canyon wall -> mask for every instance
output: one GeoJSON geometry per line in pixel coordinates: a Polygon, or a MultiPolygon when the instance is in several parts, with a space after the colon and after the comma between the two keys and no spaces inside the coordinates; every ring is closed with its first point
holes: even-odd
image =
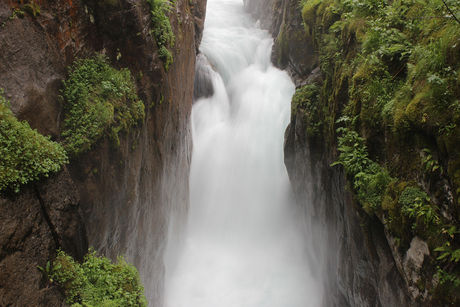
{"type": "Polygon", "coordinates": [[[120,147],[112,149],[106,136],[87,153],[74,159],[57,174],[22,187],[19,193],[5,192],[1,193],[1,236],[0,275],[5,277],[0,282],[0,306],[59,306],[64,299],[55,286],[49,285],[37,266],[45,267],[47,261],[52,261],[58,247],[80,260],[89,246],[114,260],[121,253],[138,268],[145,287],[145,294],[151,306],[162,306],[164,270],[162,257],[166,242],[170,211],[175,210],[186,211],[188,206],[188,178],[191,149],[190,117],[196,54],[202,34],[206,1],[176,1],[168,14],[176,41],[172,48],[173,64],[166,71],[158,53],[158,47],[151,33],[151,18],[150,9],[146,2],[141,0],[95,1],[63,1],[41,0],[34,3],[38,5],[38,12],[30,12],[23,9],[27,1],[1,1],[0,7],[0,88],[4,88],[4,97],[10,101],[12,111],[19,120],[26,120],[33,128],[59,142],[63,118],[63,101],[59,98],[62,81],[68,77],[68,67],[77,59],[92,57],[96,53],[104,53],[115,68],[128,68],[136,82],[138,94],[145,106],[145,121],[125,134],[120,134],[120,147]],[[19,17],[18,10],[27,12],[19,17]]]}
{"type": "MultiPolygon", "coordinates": [[[[422,274],[422,266],[431,259],[427,242],[415,236],[406,251],[401,251],[380,217],[367,215],[362,209],[357,207],[350,192],[346,175],[341,166],[330,166],[338,157],[337,143],[333,142],[332,147],[326,140],[307,134],[308,123],[305,117],[305,110],[292,108],[291,122],[286,131],[284,148],[285,162],[297,201],[304,211],[314,237],[314,248],[322,273],[325,290],[324,306],[429,306],[435,306],[426,289],[415,285],[422,280],[421,274],[430,275],[426,285],[434,273],[431,269],[422,274]]],[[[245,8],[256,19],[260,19],[262,27],[268,29],[275,39],[272,55],[272,60],[275,65],[288,71],[297,87],[313,83],[321,85],[325,81],[319,66],[317,45],[314,41],[314,32],[322,29],[313,29],[313,35],[307,31],[302,19],[302,8],[299,0],[273,0],[267,1],[245,0],[245,8]]],[[[339,114],[346,102],[347,84],[341,90],[343,99],[338,98],[337,106],[332,112],[339,114]]]]}

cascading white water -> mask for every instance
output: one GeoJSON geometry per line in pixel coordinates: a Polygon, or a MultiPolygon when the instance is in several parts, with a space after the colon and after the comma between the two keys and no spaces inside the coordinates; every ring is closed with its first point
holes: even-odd
{"type": "Polygon", "coordinates": [[[315,264],[308,247],[308,237],[301,216],[296,207],[283,161],[283,138],[290,114],[290,100],[294,92],[294,86],[286,73],[274,68],[270,62],[272,41],[267,31],[259,29],[250,16],[244,13],[244,6],[241,0],[208,0],[207,16],[201,50],[217,72],[209,69],[214,91],[212,97],[198,100],[194,105],[192,113],[193,149],[190,179],[191,201],[186,230],[180,242],[176,232],[171,238],[165,255],[166,275],[165,307],[310,307],[322,306],[322,286],[318,276],[313,277],[312,268],[315,264]]]}

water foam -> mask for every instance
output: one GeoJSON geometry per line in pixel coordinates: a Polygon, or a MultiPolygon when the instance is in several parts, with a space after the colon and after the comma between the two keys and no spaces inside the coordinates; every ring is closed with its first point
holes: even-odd
{"type": "Polygon", "coordinates": [[[312,307],[321,306],[322,298],[321,281],[313,275],[311,267],[315,265],[314,260],[308,256],[308,234],[296,207],[283,161],[282,149],[285,129],[289,121],[290,111],[290,100],[294,92],[294,86],[287,74],[273,67],[270,62],[272,40],[267,32],[258,28],[258,24],[243,12],[244,6],[242,2],[234,0],[208,0],[207,16],[201,50],[215,69],[208,72],[212,81],[213,96],[195,101],[192,113],[193,148],[190,178],[191,202],[186,230],[182,238],[172,237],[165,256],[166,274],[165,307],[312,307]]]}

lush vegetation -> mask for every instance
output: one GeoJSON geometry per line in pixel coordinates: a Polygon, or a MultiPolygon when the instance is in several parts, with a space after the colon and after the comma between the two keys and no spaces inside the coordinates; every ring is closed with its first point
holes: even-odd
{"type": "Polygon", "coordinates": [[[173,48],[175,41],[175,37],[172,31],[171,24],[169,19],[166,13],[171,11],[172,5],[169,0],[146,0],[150,7],[152,17],[151,18],[151,25],[152,29],[151,32],[159,48],[159,58],[163,61],[165,69],[168,70],[170,66],[173,62],[173,57],[171,51],[167,48],[173,48]]]}
{"type": "Polygon", "coordinates": [[[69,68],[69,79],[63,82],[62,96],[65,100],[65,113],[64,128],[62,134],[64,147],[70,157],[76,157],[88,151],[95,142],[102,138],[107,133],[114,148],[119,146],[118,134],[121,130],[126,132],[135,125],[143,122],[145,115],[143,102],[138,98],[136,90],[130,71],[126,69],[118,70],[109,65],[105,56],[99,55],[91,59],[77,60],[73,67],[69,68]]]}
{"type": "Polygon", "coordinates": [[[49,173],[59,171],[62,165],[68,162],[66,154],[61,145],[50,140],[50,137],[46,137],[31,128],[27,122],[19,122],[13,115],[9,107],[8,101],[2,95],[4,90],[0,90],[0,191],[10,187],[18,193],[20,185],[37,179],[41,176],[47,177],[49,173]]]}
{"type": "Polygon", "coordinates": [[[308,136],[325,140],[325,147],[338,149],[340,154],[336,163],[344,166],[356,206],[363,217],[377,216],[385,225],[403,250],[408,248],[413,236],[419,236],[427,240],[435,261],[429,265],[437,267],[439,283],[435,289],[429,289],[439,302],[460,305],[460,239],[459,234],[460,150],[460,63],[460,2],[451,0],[307,0],[300,3],[306,34],[315,44],[324,81],[321,85],[311,84],[299,89],[293,99],[293,110],[305,118],[308,136]]]}
{"type": "Polygon", "coordinates": [[[57,257],[52,266],[48,265],[44,271],[51,282],[56,282],[64,289],[67,301],[72,307],[87,306],[115,306],[119,307],[130,306],[147,306],[148,304],[144,296],[144,290],[137,269],[133,266],[125,261],[123,257],[118,257],[118,264],[113,264],[109,258],[99,256],[95,251],[90,250],[81,264],[73,260],[73,258],[62,251],[59,251],[57,257]]]}

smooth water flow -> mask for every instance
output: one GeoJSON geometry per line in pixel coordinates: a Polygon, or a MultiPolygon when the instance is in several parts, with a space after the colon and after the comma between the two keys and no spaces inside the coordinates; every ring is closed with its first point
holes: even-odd
{"type": "MultiPolygon", "coordinates": [[[[212,96],[195,101],[192,113],[193,148],[190,180],[191,198],[187,226],[182,237],[176,234],[171,237],[165,257],[166,273],[165,307],[321,307],[322,297],[321,281],[312,275],[315,264],[307,245],[309,236],[305,230],[304,223],[296,207],[283,161],[283,146],[284,132],[290,118],[290,100],[294,92],[294,86],[287,74],[273,67],[270,62],[272,40],[267,32],[258,28],[257,23],[244,13],[244,6],[242,0],[208,0],[207,16],[201,50],[212,66],[203,67],[213,85],[212,96]]],[[[202,66],[204,61],[198,61],[202,66]]]]}

